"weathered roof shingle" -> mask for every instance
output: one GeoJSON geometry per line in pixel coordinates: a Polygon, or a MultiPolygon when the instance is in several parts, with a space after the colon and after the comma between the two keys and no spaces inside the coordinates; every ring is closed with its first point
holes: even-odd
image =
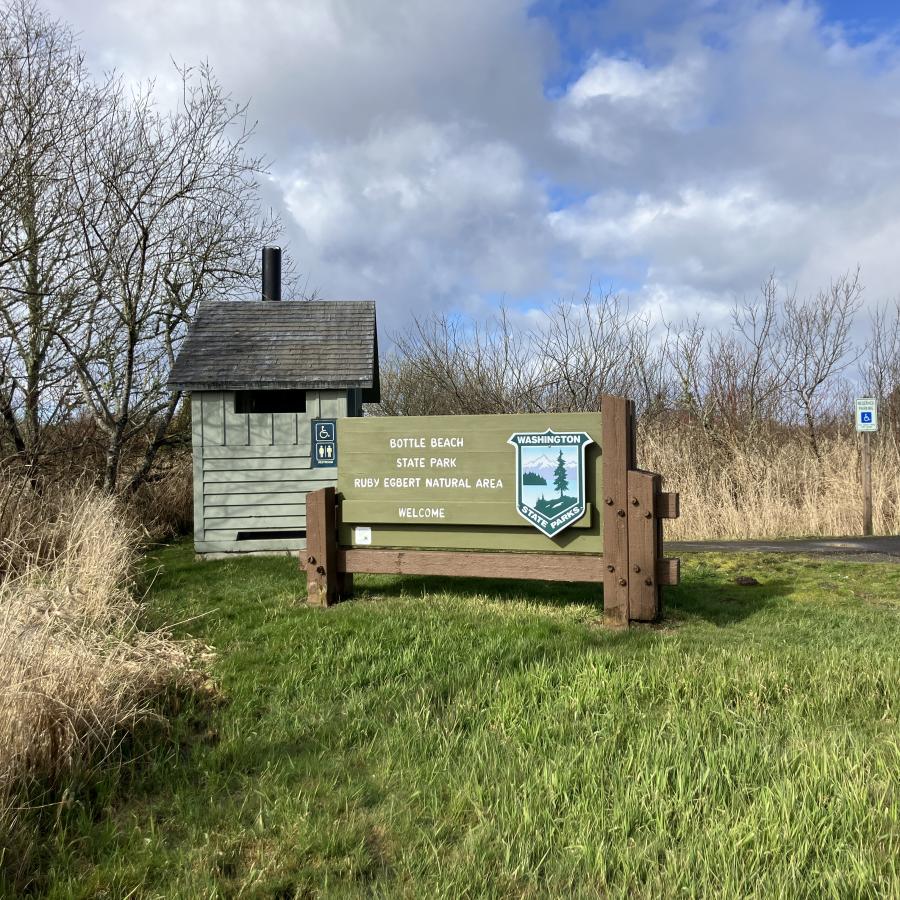
{"type": "Polygon", "coordinates": [[[189,391],[255,389],[326,389],[363,388],[365,402],[378,402],[379,382],[375,302],[370,301],[290,301],[274,302],[252,301],[230,302],[216,301],[201,304],[173,366],[168,383],[170,388],[189,391]]]}

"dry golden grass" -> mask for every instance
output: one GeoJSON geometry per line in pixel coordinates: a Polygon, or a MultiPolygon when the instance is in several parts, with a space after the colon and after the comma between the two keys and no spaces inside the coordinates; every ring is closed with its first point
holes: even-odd
{"type": "Polygon", "coordinates": [[[171,455],[167,462],[165,469],[152,480],[144,484],[129,501],[129,512],[136,517],[151,538],[155,540],[162,540],[190,533],[193,527],[193,466],[190,452],[171,455]]]}
{"type": "MultiPolygon", "coordinates": [[[[817,458],[803,434],[717,435],[696,424],[654,424],[640,429],[638,441],[640,466],[664,474],[665,488],[681,494],[681,518],[666,524],[666,538],[672,540],[739,539],[862,534],[862,512],[859,446],[856,435],[837,435],[821,439],[821,454],[817,458]]],[[[896,534],[900,529],[900,449],[886,432],[873,441],[873,499],[874,527],[876,534],[896,534]]]]}
{"type": "Polygon", "coordinates": [[[60,779],[101,759],[138,720],[154,715],[154,701],[168,688],[196,681],[190,647],[169,639],[165,633],[142,631],[138,624],[140,608],[130,581],[139,531],[128,523],[114,499],[77,488],[54,498],[36,499],[28,489],[10,480],[0,481],[0,755],[0,837],[10,837],[16,828],[17,810],[32,803],[26,784],[60,785],[60,779]]]}

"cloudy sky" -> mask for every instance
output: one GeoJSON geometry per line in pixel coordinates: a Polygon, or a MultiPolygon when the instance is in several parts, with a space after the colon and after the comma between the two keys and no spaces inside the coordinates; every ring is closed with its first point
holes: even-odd
{"type": "Polygon", "coordinates": [[[383,325],[396,329],[414,315],[440,309],[482,314],[502,299],[522,313],[560,297],[580,297],[590,283],[612,288],[672,319],[697,312],[713,320],[736,298],[754,293],[770,271],[807,294],[859,263],[869,303],[900,296],[900,8],[886,0],[799,2],[612,0],[605,2],[472,0],[55,0],[44,5],[75,28],[95,70],[116,67],[131,79],[155,76],[162,96],[172,82],[171,58],[187,64],[206,59],[235,98],[249,101],[259,124],[254,146],[273,161],[265,198],[285,216],[287,244],[310,288],[329,298],[375,298],[383,325]]]}

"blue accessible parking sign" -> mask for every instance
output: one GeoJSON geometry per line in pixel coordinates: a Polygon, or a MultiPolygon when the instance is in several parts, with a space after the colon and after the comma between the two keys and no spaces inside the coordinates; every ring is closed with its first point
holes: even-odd
{"type": "Polygon", "coordinates": [[[857,398],[855,402],[856,412],[856,430],[859,432],[872,432],[877,431],[877,424],[878,420],[877,409],[877,402],[875,398],[857,398]]]}

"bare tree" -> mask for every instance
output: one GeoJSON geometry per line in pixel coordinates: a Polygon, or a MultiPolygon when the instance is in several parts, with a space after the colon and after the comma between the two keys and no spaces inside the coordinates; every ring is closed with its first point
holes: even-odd
{"type": "Polygon", "coordinates": [[[733,327],[742,346],[739,368],[742,376],[735,381],[734,393],[739,397],[747,420],[752,423],[778,418],[778,406],[785,387],[783,340],[779,327],[778,306],[778,284],[773,273],[761,285],[760,298],[735,305],[732,314],[733,327]]]}
{"type": "Polygon", "coordinates": [[[600,409],[600,396],[605,393],[624,393],[629,380],[632,351],[631,338],[635,320],[619,296],[608,290],[596,299],[590,289],[579,304],[558,301],[545,316],[544,327],[533,334],[534,350],[546,365],[545,406],[550,410],[561,411],[600,409]]]}
{"type": "Polygon", "coordinates": [[[630,312],[620,297],[608,292],[595,299],[590,292],[580,302],[560,301],[537,320],[514,319],[505,308],[483,323],[441,316],[415,321],[411,328],[395,337],[394,351],[383,361],[381,413],[389,414],[552,412],[598,409],[602,393],[626,393],[639,397],[645,410],[666,396],[664,354],[648,317],[630,312]]]}
{"type": "MultiPolygon", "coordinates": [[[[165,442],[180,399],[165,390],[166,377],[186,325],[201,300],[255,293],[259,248],[278,237],[280,222],[260,209],[257,179],[265,165],[248,151],[253,128],[243,107],[231,101],[206,67],[180,70],[183,92],[178,109],[163,113],[154,104],[152,86],[130,95],[113,75],[99,84],[90,78],[70,29],[44,15],[31,0],[11,0],[0,8],[0,436],[35,472],[47,427],[87,411],[105,443],[105,466],[98,480],[109,490],[136,490],[152,471],[157,452],[165,442]],[[130,453],[126,484],[121,481],[122,461],[130,453]]],[[[293,280],[289,257],[285,267],[286,280],[293,280]]]]}
{"type": "Polygon", "coordinates": [[[783,346],[777,302],[778,288],[774,276],[770,276],[762,286],[759,298],[749,299],[735,304],[731,312],[731,328],[711,331],[704,337],[703,390],[710,413],[731,431],[745,434],[750,429],[778,418],[785,388],[783,346]]]}
{"type": "Polygon", "coordinates": [[[708,371],[706,354],[707,330],[700,322],[699,315],[677,325],[667,325],[665,348],[667,361],[673,375],[673,397],[675,408],[681,410],[705,424],[712,414],[708,400],[708,371]]]}
{"type": "Polygon", "coordinates": [[[830,398],[829,389],[838,388],[837,381],[846,369],[855,363],[861,353],[853,347],[851,332],[855,316],[861,305],[862,285],[857,271],[843,275],[831,283],[828,290],[821,290],[813,297],[802,300],[791,294],[785,301],[781,334],[784,345],[784,370],[787,390],[802,418],[814,453],[820,457],[819,430],[830,398]]]}
{"type": "Polygon", "coordinates": [[[522,411],[532,408],[539,379],[528,336],[515,328],[507,311],[502,308],[484,323],[468,322],[460,318],[438,316],[414,321],[411,327],[394,337],[394,353],[387,359],[382,384],[382,411],[387,414],[489,413],[522,411]]]}
{"type": "MultiPolygon", "coordinates": [[[[690,422],[702,427],[727,458],[737,442],[772,440],[774,430],[801,424],[818,455],[822,430],[837,421],[837,412],[846,407],[848,384],[843,376],[860,354],[852,339],[853,320],[860,306],[862,289],[858,272],[838,277],[828,288],[802,301],[793,293],[782,294],[774,275],[764,280],[759,296],[736,303],[724,328],[708,327],[699,317],[657,328],[649,316],[631,311],[625,300],[609,292],[594,298],[589,292],[581,302],[560,301],[540,317],[512,318],[505,310],[485,324],[447,316],[418,322],[397,338],[393,352],[384,362],[381,413],[408,414],[597,410],[602,393],[621,393],[635,398],[643,414],[659,415],[674,409],[690,422]]],[[[880,341],[870,350],[869,377],[879,395],[900,398],[900,309],[898,305],[891,320],[886,309],[878,314],[880,341]]]]}
{"type": "Polygon", "coordinates": [[[77,247],[78,205],[77,181],[84,175],[75,152],[80,141],[95,128],[103,108],[108,87],[92,82],[69,29],[44,15],[29,0],[17,0],[0,8],[0,349],[0,408],[6,433],[15,451],[25,457],[34,471],[40,455],[44,425],[58,421],[68,408],[73,386],[65,348],[57,336],[70,330],[71,314],[82,266],[77,247]]]}
{"type": "Polygon", "coordinates": [[[180,399],[166,390],[166,378],[185,327],[200,301],[238,295],[256,286],[259,247],[278,236],[280,223],[260,210],[256,177],[264,170],[264,161],[247,153],[252,131],[244,107],[235,104],[205,67],[180,70],[183,88],[179,109],[164,113],[154,106],[152,86],[136,96],[127,96],[120,84],[109,99],[109,112],[98,131],[84,136],[80,149],[81,164],[93,174],[81,183],[79,251],[85,265],[85,288],[78,310],[79,326],[71,335],[59,335],[70,354],[86,406],[105,437],[104,489],[119,490],[122,460],[127,451],[141,442],[140,459],[123,488],[135,491],[150,473],[180,399]]]}
{"type": "Polygon", "coordinates": [[[900,299],[877,306],[871,315],[871,335],[862,367],[861,374],[866,389],[870,395],[878,399],[885,426],[900,440],[900,299]]]}
{"type": "Polygon", "coordinates": [[[628,335],[630,367],[629,383],[625,391],[635,402],[638,414],[649,419],[657,417],[670,407],[672,402],[672,381],[668,358],[667,333],[657,328],[649,315],[639,314],[632,319],[628,335]]]}

